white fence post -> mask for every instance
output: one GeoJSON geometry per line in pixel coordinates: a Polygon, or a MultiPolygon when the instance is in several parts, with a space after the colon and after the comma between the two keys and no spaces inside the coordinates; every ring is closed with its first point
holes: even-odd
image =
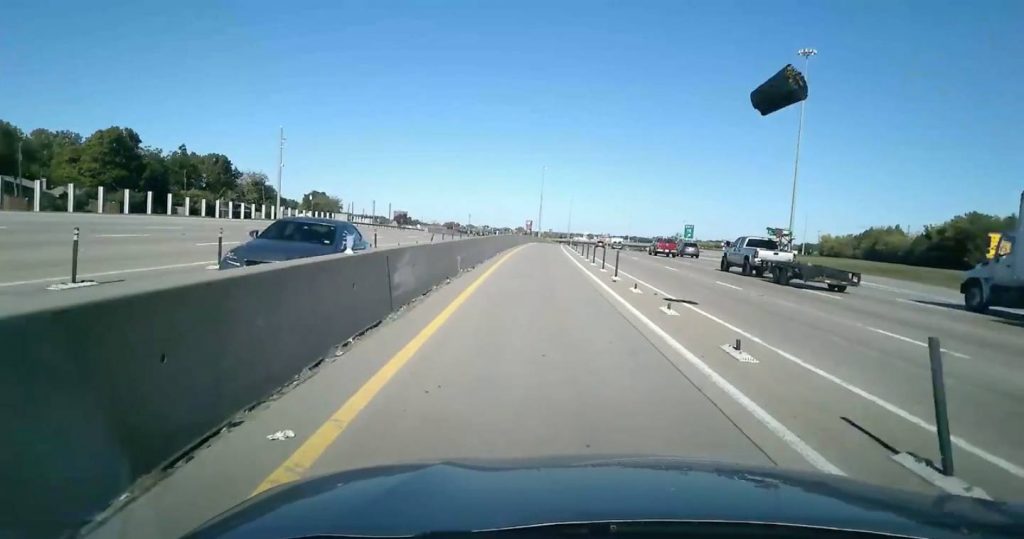
{"type": "Polygon", "coordinates": [[[103,214],[103,211],[104,190],[103,186],[98,186],[98,196],[97,213],[103,214]]]}
{"type": "Polygon", "coordinates": [[[260,219],[266,219],[266,205],[261,203],[260,219]]]}
{"type": "MultiPolygon", "coordinates": [[[[33,212],[40,212],[40,204],[41,190],[42,188],[40,180],[34,180],[34,191],[33,212]]],[[[18,180],[20,181],[20,177],[18,180]]]]}
{"type": "Polygon", "coordinates": [[[184,207],[184,214],[185,216],[189,216],[190,197],[186,196],[184,200],[185,200],[184,207]]]}
{"type": "Polygon", "coordinates": [[[206,215],[206,202],[205,198],[201,200],[201,217],[205,217],[206,215]]]}
{"type": "Polygon", "coordinates": [[[129,212],[129,189],[124,189],[123,194],[123,206],[122,213],[127,215],[129,212]]]}
{"type": "Polygon", "coordinates": [[[229,200],[227,209],[228,211],[228,218],[229,220],[233,219],[233,201],[229,200]]]}
{"type": "Polygon", "coordinates": [[[215,218],[218,219],[220,218],[221,210],[220,212],[221,206],[221,200],[217,198],[215,205],[215,218]]]}
{"type": "Polygon", "coordinates": [[[152,214],[152,191],[147,191],[146,213],[148,215],[152,214]]]}
{"type": "Polygon", "coordinates": [[[69,183],[67,186],[67,200],[68,205],[67,209],[68,213],[74,213],[74,196],[75,192],[73,183],[69,183]]]}
{"type": "Polygon", "coordinates": [[[166,214],[168,215],[172,215],[172,194],[168,192],[167,197],[167,203],[166,214]]]}

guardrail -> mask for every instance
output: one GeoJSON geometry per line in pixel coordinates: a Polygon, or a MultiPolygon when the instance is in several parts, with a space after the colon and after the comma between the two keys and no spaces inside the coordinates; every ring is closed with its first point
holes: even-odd
{"type": "Polygon", "coordinates": [[[243,410],[273,394],[309,366],[333,355],[346,341],[440,283],[508,248],[534,240],[526,236],[492,236],[449,242],[377,250],[365,254],[331,256],[223,272],[183,286],[109,298],[85,304],[0,319],[0,347],[6,360],[0,383],[0,421],[6,433],[0,461],[5,486],[0,501],[7,517],[0,519],[0,536],[63,536],[86,523],[142,477],[167,465],[243,410]]]}

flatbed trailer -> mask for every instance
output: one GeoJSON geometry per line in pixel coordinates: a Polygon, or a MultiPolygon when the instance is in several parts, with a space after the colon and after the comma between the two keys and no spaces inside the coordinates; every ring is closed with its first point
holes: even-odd
{"type": "Polygon", "coordinates": [[[859,286],[861,281],[861,273],[797,261],[791,262],[775,262],[769,263],[765,273],[774,283],[787,286],[791,280],[800,280],[804,282],[821,282],[826,284],[829,290],[840,292],[845,292],[848,286],[859,286]]]}

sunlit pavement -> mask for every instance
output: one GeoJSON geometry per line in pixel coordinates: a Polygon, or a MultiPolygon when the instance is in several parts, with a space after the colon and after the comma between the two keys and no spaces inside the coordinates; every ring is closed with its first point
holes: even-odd
{"type": "Polygon", "coordinates": [[[613,280],[613,250],[603,271],[564,246],[533,244],[503,254],[452,281],[365,336],[303,384],[257,410],[92,531],[94,537],[176,537],[265,487],[300,477],[379,464],[430,460],[584,454],[674,455],[844,474],[873,483],[924,492],[940,490],[894,460],[892,451],[909,452],[938,461],[928,357],[923,343],[932,335],[942,340],[957,477],[997,499],[1024,497],[1024,432],[1017,428],[1024,399],[1024,326],[1014,318],[975,315],[886,289],[864,286],[839,295],[811,285],[788,287],[717,270],[717,259],[670,259],[622,251],[618,280],[613,280]],[[751,361],[739,361],[723,347],[738,340],[751,361]],[[286,428],[296,436],[272,442],[266,436],[286,428]]]}

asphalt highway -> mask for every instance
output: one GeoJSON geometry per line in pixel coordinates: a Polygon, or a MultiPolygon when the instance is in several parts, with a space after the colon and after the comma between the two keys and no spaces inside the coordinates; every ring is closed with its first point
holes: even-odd
{"type": "MultiPolygon", "coordinates": [[[[132,215],[0,212],[0,314],[5,314],[4,304],[38,301],[40,297],[55,294],[46,287],[70,279],[73,227],[80,228],[79,261],[79,277],[112,284],[105,289],[122,286],[145,286],[183,275],[200,276],[217,260],[218,236],[223,227],[223,252],[249,240],[249,230],[261,230],[270,224],[270,220],[235,220],[191,217],[132,215]]],[[[429,232],[357,225],[369,242],[377,234],[378,248],[431,241],[429,232]]],[[[67,297],[77,291],[60,291],[67,297]]],[[[438,233],[434,241],[441,241],[438,233]]]]}
{"type": "Polygon", "coordinates": [[[451,281],[357,340],[343,355],[288,392],[248,414],[242,424],[219,435],[191,458],[89,531],[96,538],[177,537],[207,519],[261,491],[286,482],[332,471],[384,464],[466,458],[501,458],[561,455],[671,455],[842,474],[878,485],[929,493],[954,490],[997,499],[1024,499],[1024,366],[1024,322],[1008,313],[985,316],[967,313],[928,290],[879,282],[838,294],[813,285],[781,287],[764,280],[718,271],[716,258],[671,259],[632,252],[619,252],[619,280],[613,280],[615,252],[610,250],[605,271],[566,246],[530,244],[502,254],[451,281]],[[938,462],[928,355],[924,343],[930,335],[942,340],[957,485],[894,459],[909,452],[938,462]],[[266,436],[287,428],[295,437],[272,442],[266,436]],[[721,348],[740,339],[744,357],[721,348]]]}

